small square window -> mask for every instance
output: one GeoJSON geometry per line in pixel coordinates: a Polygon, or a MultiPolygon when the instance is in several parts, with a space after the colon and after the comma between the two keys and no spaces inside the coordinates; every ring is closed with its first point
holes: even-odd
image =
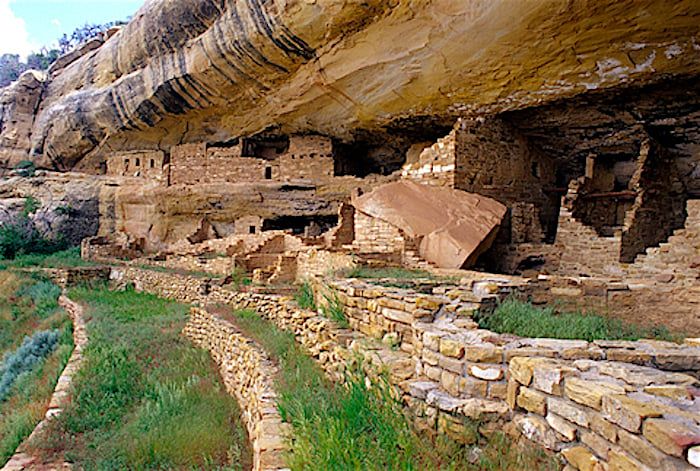
{"type": "Polygon", "coordinates": [[[256,232],[256,226],[251,226],[253,225],[249,226],[249,233],[251,234],[255,234],[256,232]]]}

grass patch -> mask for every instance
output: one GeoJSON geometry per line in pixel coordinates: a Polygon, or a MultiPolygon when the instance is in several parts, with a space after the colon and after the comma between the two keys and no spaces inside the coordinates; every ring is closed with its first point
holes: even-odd
{"type": "Polygon", "coordinates": [[[306,281],[301,283],[297,291],[294,295],[295,300],[301,309],[310,310],[316,310],[316,302],[312,286],[309,282],[306,281]]]}
{"type": "Polygon", "coordinates": [[[398,266],[377,267],[369,266],[357,265],[350,269],[344,269],[337,272],[337,275],[346,278],[378,279],[385,278],[409,280],[422,278],[431,279],[436,278],[429,272],[424,270],[407,268],[398,266]]]}
{"type": "MultiPolygon", "coordinates": [[[[320,369],[295,341],[292,334],[282,331],[252,311],[239,311],[226,316],[265,349],[269,356],[280,365],[281,371],[276,388],[280,395],[279,407],[284,419],[293,426],[293,455],[289,466],[296,470],[418,470],[431,469],[444,470],[559,469],[556,460],[547,458],[544,453],[531,446],[521,451],[502,431],[494,432],[490,439],[470,437],[470,442],[484,451],[473,459],[473,447],[462,445],[444,435],[429,435],[417,433],[392,389],[384,378],[368,379],[357,371],[348,375],[347,384],[341,385],[330,382],[320,369]]],[[[472,431],[479,426],[478,421],[471,424],[472,431]]]]}
{"type": "Polygon", "coordinates": [[[0,397],[0,467],[11,457],[18,445],[24,441],[43,417],[56,383],[72,352],[72,324],[67,314],[56,305],[60,290],[57,286],[22,275],[0,270],[0,358],[4,356],[0,366],[0,397]],[[41,332],[56,332],[51,334],[38,334],[41,332]]]}
{"type": "Polygon", "coordinates": [[[42,254],[34,253],[18,255],[12,260],[6,260],[2,262],[7,266],[22,268],[36,267],[53,268],[73,268],[94,266],[94,263],[82,260],[80,253],[80,246],[71,248],[50,254],[42,254]]]}
{"type": "Polygon", "coordinates": [[[598,340],[636,340],[640,338],[653,338],[672,341],[678,340],[665,327],[659,326],[647,328],[632,324],[610,317],[593,313],[571,312],[561,312],[553,307],[538,308],[527,302],[514,299],[508,299],[501,303],[492,315],[477,315],[476,319],[481,327],[501,333],[509,333],[524,337],[540,337],[564,339],[581,339],[589,341],[598,340]]]}
{"type": "Polygon", "coordinates": [[[249,467],[251,454],[247,447],[247,438],[236,402],[225,390],[215,365],[206,352],[193,346],[179,335],[189,314],[187,306],[131,291],[117,293],[102,289],[82,289],[71,291],[71,297],[87,306],[89,345],[85,350],[83,365],[72,385],[70,404],[36,447],[43,455],[59,455],[85,470],[148,469],[245,469],[249,467]]]}

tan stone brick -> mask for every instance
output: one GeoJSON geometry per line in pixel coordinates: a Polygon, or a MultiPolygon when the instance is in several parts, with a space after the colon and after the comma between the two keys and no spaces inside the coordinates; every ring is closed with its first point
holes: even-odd
{"type": "Polygon", "coordinates": [[[447,356],[459,359],[464,355],[464,343],[458,340],[451,339],[447,338],[442,338],[439,343],[439,350],[441,354],[447,356]]]}
{"type": "Polygon", "coordinates": [[[509,361],[508,372],[509,378],[513,378],[522,384],[526,386],[530,385],[535,367],[540,364],[548,362],[549,360],[541,358],[523,357],[515,357],[509,361]]]}
{"type": "Polygon", "coordinates": [[[439,351],[439,347],[440,339],[443,334],[438,332],[426,331],[423,334],[423,341],[425,348],[436,352],[439,351]]]}
{"type": "Polygon", "coordinates": [[[700,428],[696,427],[691,427],[674,421],[659,419],[649,419],[644,422],[643,431],[644,437],[658,448],[668,454],[681,458],[683,458],[685,450],[691,446],[700,444],[700,428]]]}
{"type": "Polygon", "coordinates": [[[516,357],[537,357],[556,358],[559,354],[557,350],[545,348],[537,348],[526,347],[522,348],[518,348],[510,349],[505,350],[505,359],[508,363],[512,359],[516,357]]]}
{"type": "Polygon", "coordinates": [[[465,362],[462,360],[457,360],[457,359],[440,355],[438,358],[438,365],[442,368],[461,375],[465,374],[465,362]]]}
{"type": "Polygon", "coordinates": [[[612,424],[603,418],[601,414],[597,413],[592,413],[589,415],[590,421],[590,428],[595,432],[603,437],[607,440],[612,443],[617,443],[617,428],[612,424]]]}
{"type": "Polygon", "coordinates": [[[519,415],[514,418],[513,422],[525,437],[549,449],[554,450],[558,449],[559,443],[556,434],[548,425],[544,419],[544,418],[536,416],[525,416],[519,415]]]}
{"type": "Polygon", "coordinates": [[[470,375],[475,377],[479,379],[490,381],[498,381],[502,379],[504,375],[503,368],[499,365],[477,364],[467,364],[467,371],[470,375]]]}
{"type": "Polygon", "coordinates": [[[440,356],[439,354],[431,350],[426,350],[424,349],[422,354],[422,358],[423,362],[427,364],[432,366],[436,366],[438,363],[440,356]]]}
{"type": "Polygon", "coordinates": [[[609,349],[605,351],[607,360],[644,365],[650,363],[652,358],[651,354],[639,350],[617,349],[609,349]]]}
{"type": "Polygon", "coordinates": [[[396,299],[388,298],[385,297],[377,299],[379,306],[391,308],[392,309],[404,311],[405,310],[405,306],[404,302],[396,299]]]}
{"type": "Polygon", "coordinates": [[[517,405],[517,398],[519,394],[520,384],[519,382],[513,379],[509,379],[507,382],[507,392],[506,401],[508,405],[511,410],[515,410],[517,405]]]}
{"type": "Polygon", "coordinates": [[[487,397],[495,399],[507,400],[507,388],[508,390],[507,382],[490,382],[489,384],[487,397]]]}
{"type": "Polygon", "coordinates": [[[471,378],[464,377],[460,377],[458,380],[459,390],[461,393],[470,397],[486,397],[488,389],[488,382],[471,378]]]}
{"type": "Polygon", "coordinates": [[[416,307],[419,309],[424,309],[429,310],[434,312],[438,311],[443,304],[445,304],[446,300],[435,296],[420,296],[416,301],[416,307]]]}
{"type": "Polygon", "coordinates": [[[608,454],[608,471],[647,471],[643,465],[623,451],[613,450],[611,449],[608,454]]]}
{"type": "Polygon", "coordinates": [[[588,359],[593,360],[600,360],[603,358],[603,354],[602,350],[597,349],[585,348],[586,349],[578,348],[574,348],[568,349],[562,351],[561,355],[563,359],[568,360],[588,359]]]}
{"type": "Polygon", "coordinates": [[[569,421],[584,427],[588,427],[589,423],[589,414],[584,408],[564,399],[553,397],[547,397],[547,403],[548,411],[558,414],[569,421]]]}
{"type": "Polygon", "coordinates": [[[653,417],[658,417],[662,415],[662,411],[651,404],[632,399],[624,395],[619,395],[611,394],[603,397],[602,402],[602,412],[604,418],[630,432],[637,433],[640,431],[642,423],[646,418],[653,417]]]}
{"type": "Polygon", "coordinates": [[[450,372],[443,370],[441,374],[440,383],[443,389],[453,396],[459,395],[458,376],[450,372]]]}
{"type": "Polygon", "coordinates": [[[559,365],[555,363],[541,363],[536,365],[533,371],[532,387],[541,391],[551,394],[561,396],[562,392],[561,383],[564,378],[579,372],[574,368],[559,365]]]}
{"type": "Polygon", "coordinates": [[[668,349],[670,350],[656,351],[655,356],[655,362],[659,368],[664,370],[679,371],[687,371],[700,369],[700,353],[699,349],[668,349]]]}
{"type": "Polygon", "coordinates": [[[440,368],[435,366],[425,366],[424,371],[425,375],[430,379],[434,381],[440,381],[441,379],[442,371],[444,371],[440,368]]]}
{"type": "Polygon", "coordinates": [[[577,429],[574,425],[569,422],[561,417],[548,411],[546,418],[547,423],[558,433],[562,436],[565,441],[573,441],[576,439],[577,429]]]}
{"type": "Polygon", "coordinates": [[[608,453],[612,446],[613,445],[597,434],[589,431],[582,431],[580,438],[581,442],[592,450],[598,457],[603,458],[607,457],[608,453]]]}
{"type": "Polygon", "coordinates": [[[465,359],[472,362],[495,363],[501,363],[503,360],[503,348],[490,345],[467,345],[465,348],[465,359]]]}
{"type": "Polygon", "coordinates": [[[609,394],[624,394],[625,390],[621,387],[613,384],[580,379],[575,377],[568,377],[565,382],[565,391],[568,398],[575,402],[592,408],[599,411],[601,410],[602,396],[609,394]]]}
{"type": "Polygon", "coordinates": [[[636,458],[642,463],[655,469],[670,469],[663,466],[668,461],[666,455],[651,444],[647,440],[624,430],[618,430],[618,443],[620,447],[636,458]]]}
{"type": "Polygon", "coordinates": [[[675,385],[652,385],[644,388],[644,392],[655,395],[668,398],[675,400],[688,400],[692,399],[692,395],[689,392],[687,387],[675,385]]]}
{"type": "Polygon", "coordinates": [[[580,445],[578,446],[573,446],[562,451],[563,457],[576,469],[580,471],[596,471],[596,467],[600,461],[586,448],[580,445]]]}
{"type": "Polygon", "coordinates": [[[529,411],[542,416],[546,415],[546,396],[541,393],[525,387],[521,387],[517,400],[517,405],[522,408],[529,411]]]}

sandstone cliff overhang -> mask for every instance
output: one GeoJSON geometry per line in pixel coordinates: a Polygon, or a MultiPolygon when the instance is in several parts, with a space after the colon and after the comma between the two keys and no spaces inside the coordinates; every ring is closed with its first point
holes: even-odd
{"type": "Polygon", "coordinates": [[[390,183],[377,188],[370,193],[355,198],[353,204],[356,209],[372,217],[378,218],[398,228],[418,246],[421,257],[442,268],[466,268],[473,265],[480,254],[489,248],[507,211],[504,205],[488,197],[449,188],[418,184],[403,181],[390,183]]]}

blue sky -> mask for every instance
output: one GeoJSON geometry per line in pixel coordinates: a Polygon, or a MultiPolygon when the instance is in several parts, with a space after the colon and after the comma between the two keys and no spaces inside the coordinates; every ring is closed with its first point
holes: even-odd
{"type": "Polygon", "coordinates": [[[144,4],[146,0],[0,0],[0,54],[11,52],[25,56],[29,53],[38,49],[42,46],[48,46],[65,33],[70,35],[74,29],[87,23],[104,23],[117,20],[125,20],[128,16],[132,15],[144,4]]]}

